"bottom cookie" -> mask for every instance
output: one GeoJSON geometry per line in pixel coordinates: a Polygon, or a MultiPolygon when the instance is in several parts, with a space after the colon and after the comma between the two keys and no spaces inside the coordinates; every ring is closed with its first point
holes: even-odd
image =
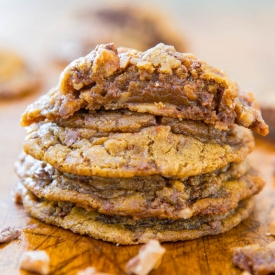
{"type": "Polygon", "coordinates": [[[158,219],[134,220],[130,218],[103,215],[96,212],[87,212],[84,208],[75,206],[73,203],[55,202],[37,198],[32,192],[24,188],[23,190],[22,199],[25,210],[32,216],[49,224],[56,225],[65,229],[69,229],[76,233],[82,234],[86,234],[94,238],[119,244],[127,245],[134,244],[145,243],[150,239],[156,239],[162,242],[170,241],[189,240],[209,235],[215,235],[226,232],[239,224],[243,220],[247,218],[253,209],[254,204],[252,199],[248,199],[240,202],[237,208],[223,215],[211,215],[200,217],[196,217],[189,219],[174,221],[167,219],[158,219]]]}

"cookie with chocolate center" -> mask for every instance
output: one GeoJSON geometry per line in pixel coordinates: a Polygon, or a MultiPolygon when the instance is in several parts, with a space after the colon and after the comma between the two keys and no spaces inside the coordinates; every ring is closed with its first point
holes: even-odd
{"type": "Polygon", "coordinates": [[[245,159],[254,147],[254,140],[250,129],[264,136],[268,133],[268,128],[261,116],[259,107],[252,94],[243,92],[224,72],[212,67],[192,54],[176,52],[174,47],[160,44],[144,52],[126,49],[118,51],[114,44],[98,45],[90,54],[74,61],[62,72],[58,86],[29,106],[22,116],[21,124],[28,130],[24,145],[25,153],[17,163],[17,173],[23,186],[23,204],[28,213],[44,222],[107,241],[123,244],[134,244],[147,242],[151,238],[163,241],[189,240],[208,235],[214,235],[228,231],[249,216],[253,206],[253,196],[263,188],[264,182],[257,171],[248,165],[245,159]]]}
{"type": "Polygon", "coordinates": [[[130,50],[119,54],[114,44],[98,45],[89,55],[78,59],[68,65],[61,75],[58,87],[54,89],[29,106],[22,117],[21,124],[25,126],[47,119],[52,121],[69,117],[80,109],[95,110],[102,108],[109,110],[125,108],[134,111],[151,113],[158,116],[166,116],[184,119],[199,120],[209,124],[213,124],[218,130],[229,130],[235,122],[266,136],[268,129],[262,118],[261,114],[253,96],[239,91],[238,86],[228,78],[224,72],[210,66],[205,62],[198,59],[193,55],[176,52],[175,47],[160,44],[144,52],[130,50]]]}
{"type": "Polygon", "coordinates": [[[32,192],[25,189],[23,196],[23,204],[26,211],[34,217],[47,223],[71,230],[76,233],[88,235],[94,238],[115,243],[127,245],[132,244],[145,243],[151,239],[155,239],[161,242],[170,241],[189,240],[194,239],[208,235],[215,235],[223,233],[229,230],[237,225],[251,213],[254,204],[252,199],[245,200],[239,203],[237,208],[222,215],[212,215],[200,217],[196,217],[189,219],[182,219],[177,221],[166,219],[162,220],[156,219],[139,220],[137,221],[129,217],[113,216],[108,216],[92,211],[88,211],[81,207],[77,207],[74,203],[67,203],[47,200],[37,198],[32,192]]]}
{"type": "Polygon", "coordinates": [[[136,219],[153,217],[175,219],[190,218],[197,215],[222,214],[237,207],[239,201],[247,198],[257,193],[262,189],[264,182],[255,170],[250,167],[246,162],[238,164],[233,163],[211,173],[190,177],[186,179],[170,179],[157,175],[153,176],[126,178],[115,178],[85,177],[61,173],[45,162],[38,161],[27,155],[23,155],[17,165],[17,173],[24,186],[40,198],[45,198],[51,201],[59,201],[72,202],[84,208],[88,211],[96,210],[100,213],[110,215],[131,216],[136,219]]]}

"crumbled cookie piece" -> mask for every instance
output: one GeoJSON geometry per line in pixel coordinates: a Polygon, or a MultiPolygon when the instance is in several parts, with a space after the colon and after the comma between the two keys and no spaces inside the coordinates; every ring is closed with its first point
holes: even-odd
{"type": "Polygon", "coordinates": [[[10,226],[5,227],[5,228],[0,230],[0,244],[3,243],[5,243],[13,240],[17,238],[21,235],[21,230],[15,228],[10,226]]]}
{"type": "Polygon", "coordinates": [[[153,73],[156,68],[160,73],[172,75],[173,69],[176,69],[180,67],[181,63],[181,61],[169,53],[170,52],[175,53],[173,52],[177,52],[173,46],[169,46],[163,47],[163,44],[157,44],[153,49],[155,50],[148,51],[141,55],[137,57],[131,59],[131,63],[136,65],[140,70],[145,70],[149,72],[149,73],[153,73]]]}
{"type": "Polygon", "coordinates": [[[22,204],[22,196],[20,192],[17,192],[16,190],[12,192],[12,200],[17,204],[22,204]]]}
{"type": "Polygon", "coordinates": [[[249,272],[254,275],[266,275],[275,272],[275,242],[273,242],[268,245],[264,247],[262,247],[258,244],[251,245],[243,247],[239,247],[234,249],[233,259],[233,263],[241,269],[249,272]]]}
{"type": "Polygon", "coordinates": [[[159,266],[161,262],[163,256],[166,251],[166,249],[162,247],[158,241],[156,240],[149,240],[148,243],[141,247],[141,248],[138,255],[133,258],[127,263],[126,270],[127,274],[145,275],[149,273],[152,269],[157,269],[159,266]]]}
{"type": "Polygon", "coordinates": [[[22,269],[44,275],[49,274],[50,264],[50,259],[48,255],[45,251],[39,250],[35,250],[37,251],[27,251],[23,253],[20,262],[20,266],[22,269]]]}
{"type": "Polygon", "coordinates": [[[98,272],[96,268],[92,267],[87,267],[86,269],[82,270],[81,270],[76,274],[79,275],[110,275],[112,274],[106,273],[98,272]]]}

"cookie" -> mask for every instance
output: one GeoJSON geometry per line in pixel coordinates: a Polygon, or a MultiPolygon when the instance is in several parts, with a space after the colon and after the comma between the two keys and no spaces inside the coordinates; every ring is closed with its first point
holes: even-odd
{"type": "Polygon", "coordinates": [[[247,273],[256,275],[273,274],[275,271],[275,262],[274,258],[275,248],[275,242],[272,242],[264,246],[257,244],[248,245],[243,247],[235,247],[233,250],[233,263],[241,269],[246,271],[247,273]]]}
{"type": "Polygon", "coordinates": [[[161,42],[171,45],[174,45],[177,50],[183,52],[187,51],[186,42],[182,34],[180,35],[171,24],[171,18],[167,19],[167,14],[162,14],[156,9],[152,10],[147,6],[145,8],[129,5],[123,6],[116,4],[114,5],[90,9],[83,11],[76,12],[70,18],[71,29],[66,29],[62,35],[63,38],[57,46],[56,44],[53,51],[54,57],[54,61],[63,66],[63,68],[68,65],[71,61],[81,56],[87,55],[91,50],[95,48],[97,44],[106,43],[111,41],[118,45],[143,51],[156,45],[161,42]]]}
{"type": "Polygon", "coordinates": [[[119,132],[120,133],[134,133],[138,132],[142,129],[151,126],[158,126],[162,125],[171,127],[172,132],[176,134],[181,134],[192,137],[202,142],[211,142],[220,144],[224,143],[228,144],[235,143],[234,134],[232,136],[232,131],[219,131],[212,125],[200,121],[184,120],[168,117],[155,116],[148,113],[139,113],[121,109],[122,110],[108,111],[103,111],[101,110],[88,113],[82,110],[69,117],[69,118],[55,121],[58,126],[69,128],[77,128],[93,130],[99,135],[105,133],[119,132]]]}
{"type": "Polygon", "coordinates": [[[194,239],[203,236],[220,234],[233,228],[251,213],[253,205],[252,197],[263,188],[264,182],[257,171],[248,164],[245,159],[255,146],[251,129],[264,136],[268,133],[268,127],[262,119],[259,107],[252,94],[244,92],[221,71],[190,54],[179,53],[171,46],[160,44],[144,52],[124,48],[119,50],[112,44],[98,45],[90,54],[74,61],[62,72],[58,86],[29,106],[22,116],[21,123],[27,131],[24,147],[25,154],[21,156],[16,166],[19,182],[23,186],[22,201],[27,213],[47,223],[56,225],[80,234],[86,234],[92,237],[121,244],[135,244],[147,242],[151,237],[162,242],[194,239]]]}
{"type": "Polygon", "coordinates": [[[39,198],[45,198],[51,201],[59,201],[72,202],[88,210],[96,210],[100,213],[110,215],[131,216],[135,218],[148,218],[153,217],[175,219],[190,218],[197,215],[222,214],[237,207],[239,201],[247,198],[259,192],[263,186],[264,182],[255,170],[251,169],[247,163],[236,164],[232,163],[226,167],[207,174],[188,178],[184,180],[164,178],[158,175],[144,177],[120,178],[81,177],[73,175],[61,173],[45,162],[38,161],[27,155],[23,155],[17,165],[17,173],[25,187],[32,192],[39,198]]]}
{"type": "Polygon", "coordinates": [[[38,160],[42,160],[48,163],[60,171],[78,175],[108,177],[122,177],[145,176],[158,174],[167,177],[183,178],[213,171],[217,169],[225,166],[230,162],[241,162],[254,147],[254,140],[250,131],[242,127],[235,125],[228,136],[227,143],[216,143],[209,140],[206,142],[202,142],[190,136],[173,133],[170,126],[162,126],[164,125],[146,127],[135,133],[113,133],[99,132],[95,130],[86,128],[70,128],[58,126],[56,123],[44,123],[36,125],[36,129],[31,129],[24,143],[24,151],[38,160]]]}
{"type": "Polygon", "coordinates": [[[81,109],[95,110],[102,108],[109,110],[125,108],[134,111],[151,113],[158,116],[165,116],[183,119],[198,120],[214,125],[218,130],[229,130],[235,123],[251,129],[260,134],[264,135],[268,134],[268,128],[262,118],[257,104],[253,96],[240,91],[235,83],[231,81],[225,73],[208,65],[191,54],[183,54],[178,52],[171,46],[160,44],[144,52],[139,52],[132,50],[119,54],[114,44],[98,45],[95,50],[85,57],[80,58],[71,63],[63,72],[60,77],[59,86],[29,106],[21,118],[21,125],[27,126],[34,122],[42,121],[46,119],[53,121],[69,117],[81,109]]]}
{"type": "Polygon", "coordinates": [[[23,196],[23,204],[26,212],[38,219],[50,224],[56,225],[65,229],[69,229],[76,233],[88,235],[94,238],[119,244],[128,245],[132,244],[145,243],[151,239],[155,239],[161,242],[185,240],[195,239],[204,236],[221,234],[231,229],[236,226],[243,220],[247,218],[251,212],[254,204],[251,199],[240,202],[238,208],[223,215],[212,215],[201,217],[195,217],[191,219],[183,219],[175,221],[166,219],[164,220],[153,219],[145,220],[135,220],[127,217],[111,216],[102,215],[96,212],[88,211],[71,203],[57,202],[39,199],[31,192],[25,189],[23,196]]]}
{"type": "Polygon", "coordinates": [[[0,49],[0,99],[7,99],[19,97],[37,91],[40,87],[40,81],[39,77],[28,69],[25,63],[20,56],[15,53],[2,49],[0,49]]]}

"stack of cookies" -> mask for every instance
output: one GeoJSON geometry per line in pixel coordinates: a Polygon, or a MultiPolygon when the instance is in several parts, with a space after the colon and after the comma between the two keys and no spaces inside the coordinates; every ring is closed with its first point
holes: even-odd
{"type": "Polygon", "coordinates": [[[244,159],[254,149],[254,140],[250,129],[264,136],[268,130],[252,94],[242,92],[235,83],[230,80],[225,73],[208,65],[190,54],[176,52],[174,47],[160,44],[144,52],[130,50],[119,53],[113,44],[98,45],[90,54],[74,61],[62,72],[58,86],[29,106],[23,115],[21,124],[26,127],[28,133],[24,144],[24,151],[16,165],[18,176],[24,187],[22,197],[24,207],[29,214],[47,223],[52,224],[99,239],[121,244],[131,244],[144,243],[153,238],[162,242],[192,239],[207,235],[215,235],[229,230],[248,217],[253,207],[253,196],[262,189],[264,183],[257,171],[244,159]]]}

